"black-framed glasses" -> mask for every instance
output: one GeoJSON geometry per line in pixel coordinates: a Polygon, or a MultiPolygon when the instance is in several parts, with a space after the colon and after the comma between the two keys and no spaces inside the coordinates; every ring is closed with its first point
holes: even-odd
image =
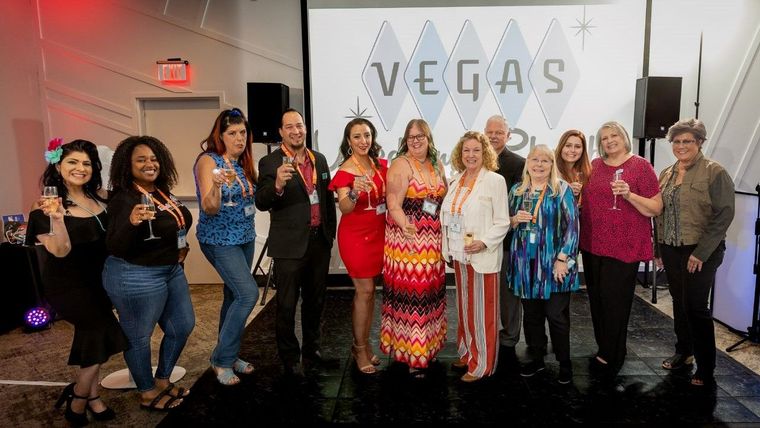
{"type": "Polygon", "coordinates": [[[423,134],[419,134],[415,135],[410,135],[407,137],[407,141],[410,142],[419,141],[417,142],[422,141],[427,139],[427,135],[423,134]]]}

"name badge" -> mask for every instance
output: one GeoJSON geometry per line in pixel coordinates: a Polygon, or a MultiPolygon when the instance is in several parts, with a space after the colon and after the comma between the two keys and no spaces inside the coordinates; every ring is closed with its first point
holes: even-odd
{"type": "Polygon", "coordinates": [[[315,190],[317,189],[313,190],[309,196],[310,204],[313,205],[319,204],[319,197],[317,191],[315,190]]]}
{"type": "Polygon", "coordinates": [[[181,229],[177,231],[177,248],[180,249],[187,247],[187,233],[185,229],[181,229]]]}
{"type": "Polygon", "coordinates": [[[449,231],[457,233],[461,233],[462,229],[462,216],[458,214],[452,214],[449,226],[449,231]]]}
{"type": "Polygon", "coordinates": [[[536,242],[536,233],[534,232],[530,232],[529,237],[529,243],[531,244],[535,244],[536,242]]]}
{"type": "Polygon", "coordinates": [[[379,215],[385,214],[387,210],[386,204],[384,203],[380,203],[382,204],[378,204],[376,208],[376,214],[379,215]]]}
{"type": "Polygon", "coordinates": [[[432,199],[426,198],[423,203],[423,207],[422,208],[423,212],[424,212],[432,216],[433,216],[437,215],[438,203],[432,199]]]}
{"type": "Polygon", "coordinates": [[[246,217],[253,215],[255,212],[255,206],[252,204],[246,204],[244,208],[244,212],[246,217]]]}

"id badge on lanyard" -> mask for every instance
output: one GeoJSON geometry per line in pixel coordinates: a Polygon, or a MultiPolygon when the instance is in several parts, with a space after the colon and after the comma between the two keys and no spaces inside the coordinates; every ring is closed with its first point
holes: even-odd
{"type": "Polygon", "coordinates": [[[437,214],[438,204],[436,201],[429,198],[426,198],[423,203],[422,210],[426,213],[432,216],[434,216],[437,214]]]}
{"type": "Polygon", "coordinates": [[[386,203],[381,203],[376,206],[376,213],[377,215],[381,215],[386,213],[387,209],[386,203]]]}
{"type": "Polygon", "coordinates": [[[309,195],[310,204],[312,205],[316,205],[319,204],[319,198],[318,193],[316,189],[314,189],[309,195]]]}
{"type": "Polygon", "coordinates": [[[461,233],[463,228],[463,219],[462,215],[458,214],[452,214],[449,226],[449,231],[457,233],[461,233]]]}
{"type": "Polygon", "coordinates": [[[247,218],[255,213],[255,208],[254,204],[250,203],[246,203],[245,207],[244,208],[244,213],[247,218]]]}
{"type": "Polygon", "coordinates": [[[177,231],[177,248],[179,249],[183,249],[187,247],[187,234],[186,229],[182,228],[177,231]]]}

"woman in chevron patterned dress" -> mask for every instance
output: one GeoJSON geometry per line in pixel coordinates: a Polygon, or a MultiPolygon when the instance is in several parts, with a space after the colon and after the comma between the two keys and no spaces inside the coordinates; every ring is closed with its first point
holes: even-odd
{"type": "Polygon", "coordinates": [[[413,119],[408,124],[396,157],[388,171],[387,201],[389,214],[386,225],[384,256],[384,297],[381,322],[381,350],[385,353],[392,354],[394,359],[409,366],[410,374],[416,378],[424,378],[426,368],[445,344],[447,324],[446,315],[445,266],[441,254],[441,242],[440,205],[447,191],[445,174],[435,149],[429,125],[423,119],[413,119]]]}

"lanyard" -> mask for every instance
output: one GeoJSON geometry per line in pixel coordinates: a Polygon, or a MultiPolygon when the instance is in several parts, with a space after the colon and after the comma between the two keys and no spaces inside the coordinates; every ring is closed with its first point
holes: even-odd
{"type": "Polygon", "coordinates": [[[540,194],[539,199],[535,205],[532,215],[532,220],[531,220],[534,225],[537,221],[537,217],[540,209],[540,207],[544,198],[547,186],[548,185],[544,185],[540,194]]]}
{"type": "Polygon", "coordinates": [[[411,157],[415,164],[415,166],[423,182],[426,186],[428,190],[427,196],[434,195],[435,191],[438,186],[438,177],[432,165],[432,161],[428,166],[430,173],[432,184],[433,185],[429,185],[426,180],[424,175],[422,174],[420,162],[412,156],[411,157]]]}
{"type": "MultiPolygon", "coordinates": [[[[379,178],[381,182],[382,186],[382,195],[386,194],[385,193],[385,181],[380,173],[377,169],[372,160],[370,158],[370,164],[372,169],[379,178]]],[[[351,159],[361,174],[362,175],[367,176],[366,172],[359,162],[353,157],[351,159]]],[[[374,181],[374,178],[370,178],[370,183],[375,193],[377,200],[382,196],[378,191],[378,189],[374,181]]]]}
{"type": "Polygon", "coordinates": [[[247,197],[254,197],[253,187],[252,183],[246,177],[246,181],[248,185],[249,192],[246,195],[246,189],[236,170],[230,161],[226,156],[223,156],[223,159],[228,168],[237,172],[235,178],[237,182],[241,188],[243,199],[247,197]]]}
{"type": "Polygon", "coordinates": [[[473,177],[460,203],[455,212],[455,207],[461,190],[464,186],[464,180],[466,174],[463,174],[459,181],[452,203],[451,208],[451,214],[461,214],[462,207],[464,203],[470,195],[474,189],[475,183],[476,185],[477,174],[473,177]]]}
{"type": "Polygon", "coordinates": [[[135,184],[135,187],[142,193],[149,196],[154,203],[165,211],[172,215],[177,223],[179,231],[185,229],[185,224],[184,217],[179,207],[168,197],[159,189],[156,188],[156,190],[165,200],[170,207],[158,201],[152,194],[148,192],[139,185],[135,184]]]}
{"type": "MultiPolygon", "coordinates": [[[[305,149],[312,163],[312,185],[316,186],[317,182],[317,178],[315,157],[311,151],[307,148],[305,149]]],[[[280,147],[288,157],[292,157],[295,161],[296,157],[295,154],[290,152],[284,144],[280,147]]],[[[296,167],[297,172],[301,177],[304,183],[308,185],[307,181],[304,177],[300,167],[296,167]]]]}

